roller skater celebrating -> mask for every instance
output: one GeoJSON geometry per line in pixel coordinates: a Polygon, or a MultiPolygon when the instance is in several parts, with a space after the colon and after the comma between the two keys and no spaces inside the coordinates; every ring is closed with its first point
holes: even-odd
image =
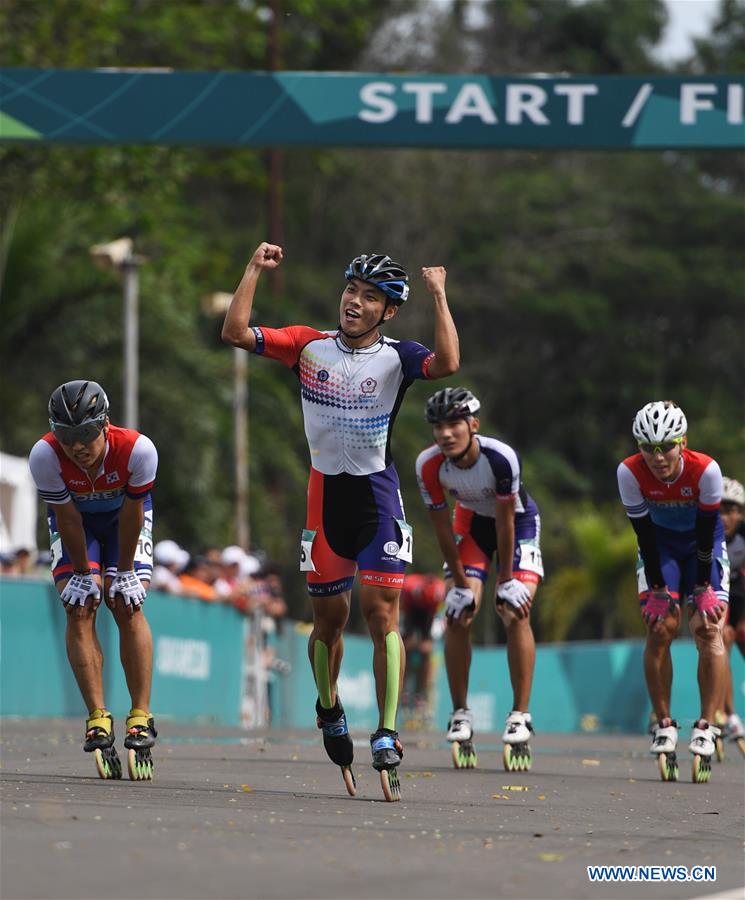
{"type": "Polygon", "coordinates": [[[695,641],[699,659],[698,672],[701,707],[700,717],[694,724],[689,749],[693,756],[693,782],[708,782],[719,729],[713,724],[716,708],[725,690],[726,664],[722,634],[728,600],[729,565],[719,509],[722,492],[722,476],[718,464],[710,456],[687,449],[687,420],[682,410],[672,401],[649,402],[636,414],[632,430],[640,451],[624,460],[617,470],[618,487],[623,505],[637,535],[639,550],[637,573],[641,612],[648,629],[643,668],[657,724],[650,752],[657,756],[662,781],[678,780],[677,744],[678,724],[671,716],[672,664],[670,646],[680,627],[682,597],[687,599],[689,629],[695,641]]]}
{"type": "Polygon", "coordinates": [[[442,378],[456,371],[460,362],[457,333],[447,305],[444,267],[422,268],[424,284],[434,300],[435,353],[413,341],[393,341],[382,336],[380,328],[397,314],[409,293],[409,277],[399,265],[384,255],[360,255],[347,266],[337,329],[326,332],[302,325],[283,328],[248,327],[255,290],[261,271],[278,267],[283,257],[282,247],[262,242],[250,260],[227,313],[222,334],[227,343],[284,363],[295,371],[300,380],[305,429],[312,457],[306,523],[301,542],[301,571],[305,571],[315,622],[309,641],[309,657],[318,693],[316,715],[327,753],[341,769],[348,792],[354,795],[353,750],[345,712],[336,688],[343,654],[342,634],[349,615],[352,588],[357,568],[360,573],[360,603],[374,646],[373,662],[380,726],[371,737],[373,767],[378,770],[386,800],[400,799],[397,770],[403,751],[396,729],[396,715],[404,671],[404,653],[399,631],[399,598],[406,563],[411,561],[412,532],[404,517],[398,477],[390,452],[391,429],[404,392],[418,378],[442,378]]]}
{"type": "Polygon", "coordinates": [[[478,761],[473,742],[473,718],[466,699],[471,658],[470,628],[479,605],[493,555],[497,553],[498,577],[495,600],[497,612],[506,627],[509,669],[513,692],[513,704],[505,725],[503,762],[506,770],[528,770],[533,762],[529,742],[534,729],[528,708],[535,660],[535,645],[529,614],[543,570],[540,548],[540,519],[537,506],[521,484],[520,461],[514,449],[502,441],[478,434],[480,402],[470,391],[463,388],[446,388],[435,393],[427,402],[424,415],[432,427],[436,443],[419,454],[416,465],[418,483],[446,563],[446,606],[445,659],[453,707],[447,731],[455,768],[474,768],[478,761]],[[446,497],[448,493],[457,498],[452,523],[446,497]]]}
{"type": "Polygon", "coordinates": [[[68,657],[88,712],[84,750],[94,753],[99,777],[120,779],[122,770],[116,748],[112,717],[105,704],[103,686],[103,656],[94,625],[103,593],[119,630],[121,658],[133,706],[126,721],[129,776],[136,780],[151,780],[153,769],[151,750],[157,734],[149,706],[152,672],[152,636],[142,608],[152,573],[152,504],[150,494],[157,470],[157,452],[151,440],[136,431],[112,425],[108,417],[109,405],[104,389],[94,381],[76,380],[61,385],[52,393],[48,408],[51,431],[34,445],[28,461],[41,498],[47,503],[53,577],[67,614],[66,644],[68,657]]]}

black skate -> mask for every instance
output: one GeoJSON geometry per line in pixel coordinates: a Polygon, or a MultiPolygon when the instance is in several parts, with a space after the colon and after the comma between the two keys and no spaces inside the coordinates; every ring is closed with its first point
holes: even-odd
{"type": "Polygon", "coordinates": [[[343,779],[348,793],[354,797],[356,793],[356,780],[352,771],[353,753],[353,743],[349,733],[345,712],[338,695],[335,704],[332,708],[328,709],[321,706],[320,699],[316,701],[317,727],[322,730],[324,747],[331,761],[340,766],[343,779]]]}
{"type": "Polygon", "coordinates": [[[397,770],[403,755],[403,749],[397,732],[389,729],[381,728],[370,736],[370,740],[373,759],[372,764],[374,769],[380,773],[381,785],[386,801],[391,802],[399,801],[401,797],[400,783],[397,770]]]}
{"type": "Polygon", "coordinates": [[[151,751],[157,737],[154,719],[150,713],[139,709],[132,709],[126,721],[127,735],[124,740],[124,745],[128,752],[128,772],[131,780],[152,780],[154,767],[151,751]]]}
{"type": "Polygon", "coordinates": [[[121,763],[114,745],[115,739],[112,716],[107,710],[94,708],[86,722],[86,729],[84,751],[95,754],[95,760],[99,777],[104,780],[115,779],[120,779],[122,775],[121,763]]]}

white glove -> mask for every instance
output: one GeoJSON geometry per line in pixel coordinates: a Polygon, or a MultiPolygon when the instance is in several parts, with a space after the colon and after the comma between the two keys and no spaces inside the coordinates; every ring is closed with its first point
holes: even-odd
{"type": "Polygon", "coordinates": [[[498,600],[505,601],[512,605],[514,608],[519,609],[527,605],[530,601],[530,591],[526,584],[514,578],[497,585],[496,596],[498,600]]]}
{"type": "Polygon", "coordinates": [[[109,597],[113,600],[117,594],[121,595],[126,605],[139,608],[146,599],[146,591],[135,571],[131,571],[117,572],[112,582],[109,591],[109,597]]]}
{"type": "Polygon", "coordinates": [[[464,611],[475,608],[475,603],[473,591],[467,587],[453,586],[447,593],[445,599],[445,609],[446,617],[450,620],[458,619],[464,611]]]}
{"type": "Polygon", "coordinates": [[[74,606],[77,604],[84,606],[88,597],[92,597],[96,601],[100,601],[101,593],[99,587],[90,573],[85,575],[74,573],[61,592],[60,598],[65,605],[74,606]]]}

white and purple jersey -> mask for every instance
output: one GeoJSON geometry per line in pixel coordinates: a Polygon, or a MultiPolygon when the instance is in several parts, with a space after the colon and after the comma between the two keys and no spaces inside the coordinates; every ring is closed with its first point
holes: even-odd
{"type": "Polygon", "coordinates": [[[307,326],[290,326],[283,328],[255,327],[256,353],[280,361],[295,371],[300,380],[305,429],[313,468],[325,475],[366,475],[383,471],[392,462],[390,444],[392,427],[405,391],[417,379],[425,379],[434,353],[415,341],[394,341],[383,337],[371,346],[360,349],[349,348],[339,333],[319,331],[307,326]]]}
{"type": "Polygon", "coordinates": [[[497,439],[476,434],[474,438],[479,444],[480,452],[475,463],[469,468],[461,468],[446,458],[436,444],[419,453],[416,463],[416,475],[422,499],[429,510],[437,510],[447,507],[447,496],[452,497],[461,506],[483,516],[495,518],[495,502],[506,502],[515,497],[515,515],[536,511],[534,502],[521,486],[520,461],[514,449],[507,444],[497,439]]]}

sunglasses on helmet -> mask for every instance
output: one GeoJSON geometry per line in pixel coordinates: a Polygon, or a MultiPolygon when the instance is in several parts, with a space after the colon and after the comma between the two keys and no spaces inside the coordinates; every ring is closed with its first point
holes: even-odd
{"type": "Polygon", "coordinates": [[[641,451],[646,453],[653,454],[660,452],[664,454],[672,450],[677,445],[681,444],[683,439],[682,436],[668,441],[655,443],[643,442],[639,442],[638,446],[641,451]]]}
{"type": "Polygon", "coordinates": [[[75,426],[70,426],[55,422],[50,419],[50,426],[55,436],[62,444],[71,445],[78,443],[88,444],[95,440],[102,431],[105,423],[106,417],[101,415],[97,419],[75,426]]]}

